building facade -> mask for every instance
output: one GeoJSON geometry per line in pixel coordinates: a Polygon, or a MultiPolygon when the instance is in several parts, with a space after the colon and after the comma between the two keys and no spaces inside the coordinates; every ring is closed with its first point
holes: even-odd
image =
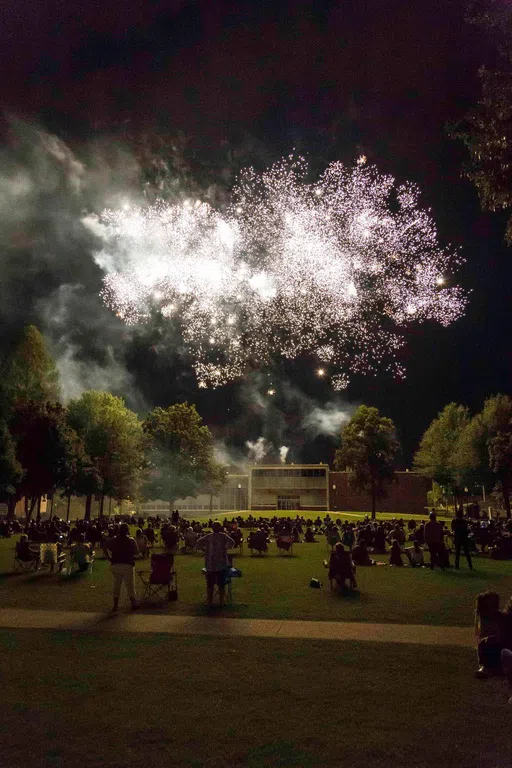
{"type": "MultiPolygon", "coordinates": [[[[178,500],[171,506],[185,515],[204,514],[250,510],[263,512],[304,510],[313,512],[338,511],[371,512],[371,500],[368,494],[356,492],[350,487],[349,473],[331,471],[327,464],[251,465],[245,472],[228,475],[224,486],[217,496],[203,495],[178,500]]],[[[412,472],[397,472],[395,482],[389,485],[386,497],[377,501],[377,511],[394,513],[401,515],[425,513],[430,481],[412,472]]],[[[166,516],[169,512],[169,503],[164,501],[154,501],[139,505],[138,511],[144,514],[166,516]]]]}
{"type": "Polygon", "coordinates": [[[329,470],[327,465],[275,465],[249,467],[249,509],[265,511],[270,510],[295,510],[306,509],[314,511],[326,511],[329,507],[329,470]]]}

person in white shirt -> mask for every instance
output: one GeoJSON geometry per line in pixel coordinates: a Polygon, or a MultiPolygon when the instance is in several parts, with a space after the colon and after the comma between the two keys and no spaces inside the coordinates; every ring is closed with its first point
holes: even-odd
{"type": "Polygon", "coordinates": [[[424,553],[417,541],[414,541],[413,547],[407,548],[405,551],[409,560],[411,567],[424,567],[424,553]]]}

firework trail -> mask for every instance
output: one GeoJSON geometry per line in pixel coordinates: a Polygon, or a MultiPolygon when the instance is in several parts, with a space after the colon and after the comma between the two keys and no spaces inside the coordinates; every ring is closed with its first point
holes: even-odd
{"type": "Polygon", "coordinates": [[[466,301],[462,289],[452,284],[452,276],[461,259],[456,252],[439,247],[436,229],[429,212],[419,206],[419,190],[412,184],[397,185],[392,177],[381,174],[362,157],[353,168],[332,162],[318,180],[310,183],[305,159],[288,157],[261,174],[247,168],[233,190],[231,205],[222,214],[201,201],[169,204],[162,201],[151,207],[104,211],[99,222],[104,246],[102,262],[113,265],[104,282],[103,299],[126,323],[143,323],[156,310],[180,323],[185,343],[191,352],[199,386],[217,386],[241,376],[248,367],[265,367],[276,354],[291,359],[303,353],[315,354],[320,365],[316,375],[329,377],[335,390],[347,386],[351,373],[371,373],[385,369],[400,377],[405,373],[399,357],[408,325],[431,320],[447,326],[462,315],[466,301]]]}

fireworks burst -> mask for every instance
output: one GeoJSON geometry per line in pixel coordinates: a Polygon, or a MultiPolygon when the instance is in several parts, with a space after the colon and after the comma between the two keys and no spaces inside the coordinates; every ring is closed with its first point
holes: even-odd
{"type": "Polygon", "coordinates": [[[104,212],[99,223],[105,246],[100,262],[112,265],[101,292],[106,303],[127,323],[145,322],[157,307],[163,316],[180,322],[185,343],[190,350],[200,386],[217,386],[241,376],[248,367],[268,365],[276,353],[291,359],[303,353],[314,353],[321,364],[316,375],[330,377],[334,389],[346,388],[351,373],[366,373],[387,369],[399,377],[405,373],[398,356],[409,324],[432,320],[447,326],[463,314],[466,300],[461,289],[450,279],[460,259],[456,253],[439,247],[436,229],[429,212],[419,207],[419,191],[413,184],[397,185],[392,177],[379,174],[375,167],[359,161],[351,168],[333,162],[318,180],[310,183],[305,159],[289,157],[260,175],[250,168],[243,172],[232,194],[232,203],[223,215],[201,201],[170,204],[161,201],[152,207],[104,212]]]}

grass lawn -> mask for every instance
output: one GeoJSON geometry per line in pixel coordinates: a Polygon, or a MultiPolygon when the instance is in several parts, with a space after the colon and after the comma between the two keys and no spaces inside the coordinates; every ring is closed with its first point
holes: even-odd
{"type": "MultiPolygon", "coordinates": [[[[270,547],[270,555],[262,557],[251,557],[248,550],[234,561],[243,572],[242,578],[233,580],[233,604],[225,609],[226,614],[236,617],[382,622],[465,626],[471,624],[475,595],[486,588],[496,589],[504,599],[512,595],[512,561],[494,561],[488,558],[475,558],[475,571],[469,572],[463,559],[461,570],[397,569],[387,566],[356,569],[360,595],[348,598],[330,591],[322,561],[328,556],[326,543],[323,539],[320,543],[295,545],[293,556],[278,555],[274,543],[270,547]],[[321,579],[325,586],[321,590],[311,589],[308,584],[313,576],[321,579]]],[[[11,575],[14,538],[0,541],[0,606],[102,611],[111,606],[111,580],[109,563],[101,559],[96,560],[92,574],[82,574],[72,577],[44,574],[11,575]]],[[[179,582],[179,600],[156,610],[192,615],[204,612],[204,577],[201,571],[203,561],[200,555],[177,555],[176,560],[179,582]]],[[[148,560],[141,562],[140,567],[148,567],[148,560]]]]}
{"type": "Polygon", "coordinates": [[[175,768],[272,768],[278,767],[416,768],[502,768],[509,767],[512,745],[506,687],[502,680],[480,681],[473,679],[474,654],[466,649],[425,647],[248,638],[243,639],[166,636],[110,636],[21,630],[0,632],[0,668],[3,680],[0,704],[1,768],[55,768],[89,765],[99,768],[140,768],[168,766],[175,768]]]}

